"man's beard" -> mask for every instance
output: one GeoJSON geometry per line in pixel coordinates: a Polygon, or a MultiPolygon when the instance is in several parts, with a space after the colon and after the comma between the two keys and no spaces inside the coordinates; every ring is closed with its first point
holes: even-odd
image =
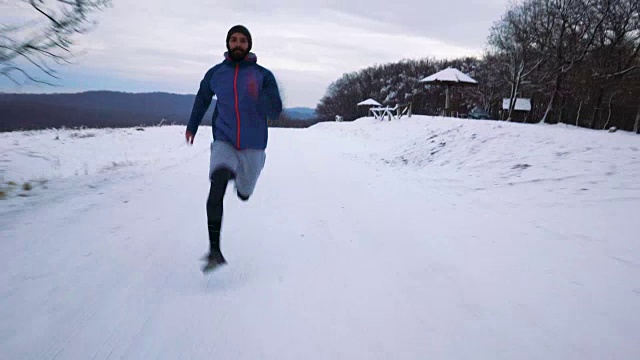
{"type": "Polygon", "coordinates": [[[248,52],[238,48],[237,48],[230,51],[229,55],[233,61],[240,61],[244,59],[246,56],[248,52]]]}

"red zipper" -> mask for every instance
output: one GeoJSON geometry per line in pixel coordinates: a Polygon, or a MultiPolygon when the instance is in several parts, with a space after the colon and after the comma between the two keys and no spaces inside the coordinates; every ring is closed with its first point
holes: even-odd
{"type": "Polygon", "coordinates": [[[237,118],[237,148],[240,149],[240,117],[238,99],[237,79],[238,79],[239,64],[236,64],[236,68],[235,72],[234,83],[235,103],[235,107],[237,118]]]}

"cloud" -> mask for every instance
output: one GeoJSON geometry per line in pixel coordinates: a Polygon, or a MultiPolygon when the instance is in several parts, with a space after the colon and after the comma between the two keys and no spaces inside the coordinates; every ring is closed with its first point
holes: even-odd
{"type": "MultiPolygon", "coordinates": [[[[274,72],[292,106],[315,106],[329,84],[345,73],[373,65],[411,58],[448,58],[480,54],[491,24],[500,17],[506,0],[493,0],[476,5],[473,1],[452,0],[439,4],[414,1],[397,1],[392,3],[377,1],[314,1],[301,3],[295,0],[251,2],[242,0],[230,1],[189,0],[173,1],[147,0],[114,1],[114,6],[96,15],[98,26],[90,33],[77,38],[76,51],[82,53],[74,61],[83,72],[112,78],[121,86],[117,90],[128,91],[127,83],[135,83],[137,89],[145,82],[149,84],[149,91],[169,91],[193,93],[206,70],[223,59],[226,31],[235,24],[245,24],[252,33],[254,50],[260,63],[274,72]]],[[[0,17],[4,21],[18,12],[10,10],[0,17]]]]}

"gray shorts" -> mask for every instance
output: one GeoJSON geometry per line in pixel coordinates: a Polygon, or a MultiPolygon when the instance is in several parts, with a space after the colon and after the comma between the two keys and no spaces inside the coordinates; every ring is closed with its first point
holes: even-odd
{"type": "Polygon", "coordinates": [[[238,192],[244,196],[248,196],[252,195],[261,172],[265,164],[266,158],[266,154],[265,150],[253,149],[247,149],[239,150],[227,142],[214,140],[210,147],[211,151],[210,158],[209,176],[210,180],[214,170],[221,168],[226,168],[232,171],[235,175],[235,186],[238,192]]]}

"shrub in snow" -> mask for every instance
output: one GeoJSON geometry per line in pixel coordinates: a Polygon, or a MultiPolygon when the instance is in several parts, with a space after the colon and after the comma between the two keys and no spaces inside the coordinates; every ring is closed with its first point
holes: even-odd
{"type": "Polygon", "coordinates": [[[80,133],[73,133],[69,135],[72,138],[89,138],[97,136],[93,133],[84,133],[86,134],[80,133]]]}

